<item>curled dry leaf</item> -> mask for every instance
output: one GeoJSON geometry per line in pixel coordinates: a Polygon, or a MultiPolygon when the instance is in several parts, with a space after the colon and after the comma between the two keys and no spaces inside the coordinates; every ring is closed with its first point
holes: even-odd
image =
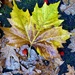
{"type": "Polygon", "coordinates": [[[48,58],[53,58],[58,56],[58,52],[57,49],[58,47],[62,47],[62,43],[65,43],[65,40],[69,38],[70,37],[70,33],[67,31],[61,28],[63,27],[59,26],[63,21],[64,20],[60,20],[58,19],[59,17],[57,9],[59,4],[59,2],[52,4],[49,5],[49,7],[46,3],[42,6],[44,7],[39,8],[37,3],[36,5],[33,12],[32,11],[32,15],[31,17],[28,10],[25,11],[25,12],[21,9],[19,9],[15,3],[15,1],[13,0],[13,4],[14,4],[12,12],[10,13],[11,15],[11,19],[9,19],[9,21],[12,25],[12,27],[10,28],[0,27],[4,32],[6,37],[9,41],[9,43],[7,44],[15,46],[20,47],[25,44],[25,45],[28,44],[31,46],[32,46],[37,49],[38,53],[43,56],[47,59],[48,58]]]}
{"type": "Polygon", "coordinates": [[[56,67],[61,65],[65,62],[63,61],[59,58],[55,58],[54,61],[55,63],[54,64],[56,67]]]}
{"type": "Polygon", "coordinates": [[[67,65],[68,69],[68,72],[64,74],[67,75],[75,75],[75,71],[73,65],[72,67],[69,65],[67,65]]]}

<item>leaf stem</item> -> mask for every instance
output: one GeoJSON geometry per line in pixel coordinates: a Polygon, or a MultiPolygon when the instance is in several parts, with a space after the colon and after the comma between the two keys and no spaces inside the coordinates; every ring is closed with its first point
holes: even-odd
{"type": "Polygon", "coordinates": [[[32,57],[31,56],[31,45],[28,50],[28,58],[32,57]]]}

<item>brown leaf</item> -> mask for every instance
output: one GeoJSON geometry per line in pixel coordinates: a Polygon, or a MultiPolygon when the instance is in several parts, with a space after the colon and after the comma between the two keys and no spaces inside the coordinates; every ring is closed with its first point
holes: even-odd
{"type": "MultiPolygon", "coordinates": [[[[14,47],[7,45],[5,46],[7,47],[1,48],[1,52],[4,53],[4,57],[10,61],[10,57],[12,57],[16,60],[15,61],[19,62],[18,56],[17,58],[14,48],[15,49],[14,47]]],[[[10,64],[9,63],[9,65],[10,65],[10,64]]]]}
{"type": "Polygon", "coordinates": [[[61,4],[60,9],[61,11],[66,13],[68,15],[73,14],[71,15],[75,15],[75,0],[63,0],[63,3],[65,4],[61,4]]]}
{"type": "Polygon", "coordinates": [[[69,65],[67,65],[69,73],[68,71],[68,73],[64,73],[67,75],[75,75],[75,71],[73,65],[72,67],[69,65]]]}
{"type": "Polygon", "coordinates": [[[16,27],[8,28],[1,27],[2,30],[4,30],[4,32],[6,35],[5,36],[9,41],[9,45],[11,45],[18,47],[22,46],[24,44],[28,44],[29,43],[26,36],[25,37],[24,32],[21,31],[17,28],[16,27]],[[10,35],[10,36],[9,37],[9,35],[10,35]],[[16,44],[17,45],[15,45],[15,44],[16,44]]]}
{"type": "Polygon", "coordinates": [[[59,55],[57,50],[55,49],[57,48],[53,48],[55,47],[50,44],[51,43],[44,42],[40,42],[35,44],[32,46],[36,46],[34,47],[39,48],[40,52],[38,50],[36,51],[40,53],[40,55],[41,55],[47,59],[49,59],[49,57],[52,58],[60,56],[59,55]]]}
{"type": "Polygon", "coordinates": [[[7,5],[12,8],[12,3],[8,0],[1,0],[3,4],[7,5]]]}
{"type": "Polygon", "coordinates": [[[75,0],[61,0],[65,3],[63,4],[67,4],[66,5],[75,3],[75,0]]]}

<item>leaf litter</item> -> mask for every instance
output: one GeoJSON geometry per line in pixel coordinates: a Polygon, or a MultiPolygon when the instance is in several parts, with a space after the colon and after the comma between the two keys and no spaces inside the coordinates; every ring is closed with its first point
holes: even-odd
{"type": "Polygon", "coordinates": [[[58,75],[60,64],[61,66],[64,62],[61,58],[59,53],[58,52],[57,48],[63,47],[62,43],[65,43],[68,38],[70,37],[70,33],[62,28],[63,27],[59,25],[65,20],[59,20],[60,15],[58,15],[58,10],[57,10],[59,3],[59,2],[52,4],[51,4],[48,6],[45,2],[43,6],[44,7],[39,8],[37,3],[36,5],[33,12],[31,17],[28,10],[25,11],[25,12],[21,9],[19,9],[14,0],[13,1],[13,9],[11,13],[10,12],[11,18],[9,19],[8,20],[12,26],[11,28],[0,27],[4,32],[4,39],[3,37],[0,41],[0,54],[1,58],[0,63],[0,74],[3,75],[11,75],[19,73],[25,75],[58,75]],[[5,68],[12,71],[9,72],[6,72],[2,73],[4,68],[5,68]]]}
{"type": "MultiPolygon", "coordinates": [[[[25,57],[24,59],[21,53],[22,49],[27,48],[31,48],[27,45],[24,45],[20,48],[15,48],[17,47],[10,46],[6,44],[5,47],[1,48],[0,51],[2,55],[0,59],[1,59],[0,62],[0,74],[3,75],[11,75],[19,73],[25,75],[44,75],[42,74],[47,75],[47,74],[56,75],[58,73],[59,69],[59,67],[63,62],[61,59],[61,57],[56,59],[57,58],[48,60],[45,59],[41,56],[37,54],[35,50],[33,48],[32,51],[30,54],[30,57],[25,59],[25,57]],[[2,73],[3,69],[4,68],[13,70],[9,72],[6,72],[2,73]],[[49,61],[48,66],[46,64],[45,66],[46,62],[47,61],[49,61]],[[59,59],[59,63],[58,61],[59,59]]],[[[23,56],[26,57],[28,56],[23,56]]]]}

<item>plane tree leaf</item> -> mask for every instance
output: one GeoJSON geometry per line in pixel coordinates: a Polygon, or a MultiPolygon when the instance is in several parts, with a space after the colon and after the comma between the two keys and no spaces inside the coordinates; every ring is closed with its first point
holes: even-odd
{"type": "Polygon", "coordinates": [[[35,25],[34,27],[31,23],[29,26],[25,26],[27,34],[28,38],[29,36],[30,44],[36,48],[38,53],[39,53],[43,56],[47,58],[49,57],[53,57],[51,58],[59,56],[58,55],[57,47],[58,48],[63,47],[62,44],[63,43],[67,42],[65,40],[69,38],[70,37],[70,33],[67,31],[61,28],[63,27],[59,26],[61,27],[54,27],[50,29],[48,29],[42,32],[41,31],[39,35],[36,28],[35,30],[35,25]]]}
{"type": "Polygon", "coordinates": [[[8,20],[12,26],[11,28],[0,27],[4,32],[6,37],[7,39],[8,37],[9,42],[8,44],[15,46],[20,47],[25,44],[25,45],[28,44],[31,46],[33,46],[37,51],[40,55],[47,59],[50,58],[58,57],[59,55],[57,49],[58,48],[62,47],[62,43],[66,43],[64,42],[70,37],[70,33],[67,31],[61,28],[63,27],[59,26],[63,20],[59,20],[58,17],[59,17],[58,13],[57,8],[59,4],[59,2],[58,2],[54,4],[50,4],[49,7],[46,3],[42,6],[44,7],[39,8],[37,4],[36,5],[32,14],[32,15],[31,17],[28,11],[28,10],[24,12],[23,10],[18,8],[14,0],[13,0],[13,4],[14,4],[12,12],[10,13],[11,15],[11,19],[8,19],[8,20]]]}
{"type": "Polygon", "coordinates": [[[44,4],[41,9],[40,7],[39,9],[38,4],[36,4],[36,5],[33,12],[32,13],[32,20],[33,24],[36,24],[37,29],[40,29],[41,26],[41,30],[43,28],[47,28],[53,26],[58,26],[64,21],[62,20],[57,19],[59,18],[57,7],[58,9],[59,2],[56,3],[48,5],[50,6],[48,6],[45,2],[44,4]]]}

